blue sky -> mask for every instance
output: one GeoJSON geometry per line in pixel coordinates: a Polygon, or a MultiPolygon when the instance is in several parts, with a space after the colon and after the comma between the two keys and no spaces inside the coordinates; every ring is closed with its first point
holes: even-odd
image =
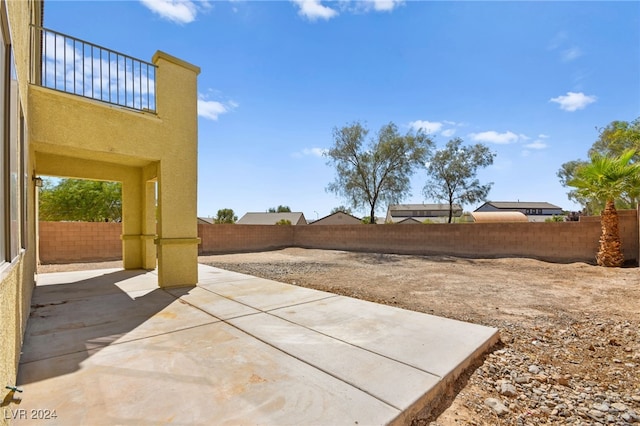
{"type": "MultiPolygon", "coordinates": [[[[199,79],[199,163],[198,216],[214,216],[220,208],[233,208],[237,215],[285,204],[312,220],[347,202],[324,190],[334,178],[334,170],[320,154],[332,144],[332,129],[361,120],[373,133],[392,120],[403,133],[420,127],[429,133],[440,148],[453,136],[470,143],[483,142],[497,154],[494,164],[478,174],[482,182],[495,182],[488,198],[494,201],[547,201],[569,210],[579,208],[569,201],[555,174],[563,162],[587,156],[587,151],[598,136],[597,128],[616,120],[633,120],[640,115],[640,2],[390,1],[190,1],[160,0],[124,1],[50,1],[45,4],[45,26],[147,61],[159,49],[201,67],[199,79]]],[[[431,202],[422,193],[427,171],[419,169],[412,179],[412,195],[402,201],[409,203],[431,202]]],[[[354,213],[366,216],[366,207],[354,213]]],[[[480,204],[463,206],[473,211],[480,204]]]]}

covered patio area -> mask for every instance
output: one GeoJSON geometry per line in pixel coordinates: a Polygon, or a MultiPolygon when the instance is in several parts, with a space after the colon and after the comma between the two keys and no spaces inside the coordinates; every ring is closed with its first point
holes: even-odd
{"type": "Polygon", "coordinates": [[[15,418],[14,424],[311,424],[334,425],[405,424],[443,392],[465,368],[498,341],[497,329],[456,321],[199,265],[199,281],[196,287],[159,288],[155,271],[110,269],[43,274],[38,278],[19,368],[18,384],[23,390],[21,403],[4,411],[15,418]]]}

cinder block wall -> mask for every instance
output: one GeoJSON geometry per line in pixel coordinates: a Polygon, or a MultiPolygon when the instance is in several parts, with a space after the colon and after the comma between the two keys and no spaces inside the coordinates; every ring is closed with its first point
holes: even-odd
{"type": "Polygon", "coordinates": [[[45,264],[118,260],[122,259],[122,243],[121,239],[122,229],[122,223],[86,222],[39,222],[39,255],[40,263],[45,264]]]}
{"type": "MultiPolygon", "coordinates": [[[[598,217],[588,217],[578,222],[552,223],[489,223],[465,224],[393,225],[327,225],[303,226],[247,225],[228,224],[210,225],[198,224],[198,234],[202,241],[199,247],[199,255],[260,251],[292,247],[428,255],[438,254],[482,258],[505,257],[527,257],[555,262],[594,261],[599,244],[600,224],[598,217]]],[[[40,263],[61,263],[115,260],[122,258],[121,223],[40,222],[40,263]]],[[[620,230],[625,258],[629,261],[637,263],[640,258],[640,210],[620,210],[620,230]]]]}
{"type": "Polygon", "coordinates": [[[300,226],[276,225],[253,225],[219,224],[212,225],[204,224],[198,224],[198,234],[202,241],[199,247],[199,254],[235,253],[242,252],[273,250],[292,246],[294,241],[294,230],[300,226]]]}
{"type": "MultiPolygon", "coordinates": [[[[481,258],[504,257],[528,257],[555,262],[572,262],[576,261],[593,262],[599,245],[600,229],[599,217],[579,222],[541,223],[432,224],[428,225],[379,225],[373,226],[361,225],[271,226],[243,225],[198,225],[202,241],[199,254],[212,254],[269,250],[291,246],[307,248],[431,255],[439,254],[481,258]]],[[[625,259],[637,263],[640,257],[638,212],[634,210],[620,211],[620,228],[625,259]]]]}

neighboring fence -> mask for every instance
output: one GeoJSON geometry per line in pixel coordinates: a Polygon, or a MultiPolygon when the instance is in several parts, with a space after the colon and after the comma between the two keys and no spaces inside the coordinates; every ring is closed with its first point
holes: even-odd
{"type": "Polygon", "coordinates": [[[122,230],[121,223],[87,222],[41,222],[39,224],[39,261],[43,264],[103,261],[122,259],[122,243],[121,238],[122,230]]]}
{"type": "MultiPolygon", "coordinates": [[[[513,257],[527,257],[556,262],[593,262],[599,245],[600,227],[599,217],[590,217],[578,222],[544,223],[503,223],[400,225],[320,225],[312,226],[244,225],[231,224],[198,225],[198,234],[202,240],[198,254],[214,254],[271,250],[289,247],[294,247],[426,255],[448,255],[478,258],[513,257]]],[[[116,259],[121,258],[120,224],[104,223],[40,222],[40,263],[59,263],[116,259]]],[[[620,211],[620,230],[625,258],[630,262],[637,264],[640,254],[639,216],[636,210],[620,211]]]]}

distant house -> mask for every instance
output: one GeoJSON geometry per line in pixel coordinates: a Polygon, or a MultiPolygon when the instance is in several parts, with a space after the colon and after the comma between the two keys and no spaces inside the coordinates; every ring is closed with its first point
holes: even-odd
{"type": "Polygon", "coordinates": [[[197,223],[200,224],[214,224],[214,218],[197,217],[197,223]]]}
{"type": "Polygon", "coordinates": [[[527,216],[529,222],[544,222],[546,219],[554,216],[563,214],[562,208],[546,202],[491,202],[486,202],[475,210],[475,212],[519,212],[527,216]]]}
{"type": "Polygon", "coordinates": [[[488,211],[480,212],[476,211],[471,213],[474,223],[495,223],[518,222],[529,222],[527,216],[520,212],[512,211],[496,211],[486,212],[488,211]]]}
{"type": "Polygon", "coordinates": [[[285,212],[281,213],[259,212],[248,212],[235,223],[242,225],[274,225],[282,220],[289,220],[292,225],[307,225],[307,222],[302,212],[285,212]]]}
{"type": "MultiPolygon", "coordinates": [[[[398,204],[396,205],[390,205],[387,212],[386,221],[388,223],[397,223],[408,218],[412,218],[421,223],[428,219],[433,222],[445,222],[448,220],[449,212],[449,204],[398,204]]],[[[463,211],[461,206],[457,204],[453,204],[453,217],[460,217],[463,211]]]]}
{"type": "Polygon", "coordinates": [[[423,224],[422,222],[412,217],[408,217],[394,223],[403,225],[410,224],[408,225],[417,224],[423,224]]]}
{"type": "Polygon", "coordinates": [[[339,211],[319,219],[309,224],[312,225],[347,225],[362,224],[362,220],[345,212],[339,211]]]}

